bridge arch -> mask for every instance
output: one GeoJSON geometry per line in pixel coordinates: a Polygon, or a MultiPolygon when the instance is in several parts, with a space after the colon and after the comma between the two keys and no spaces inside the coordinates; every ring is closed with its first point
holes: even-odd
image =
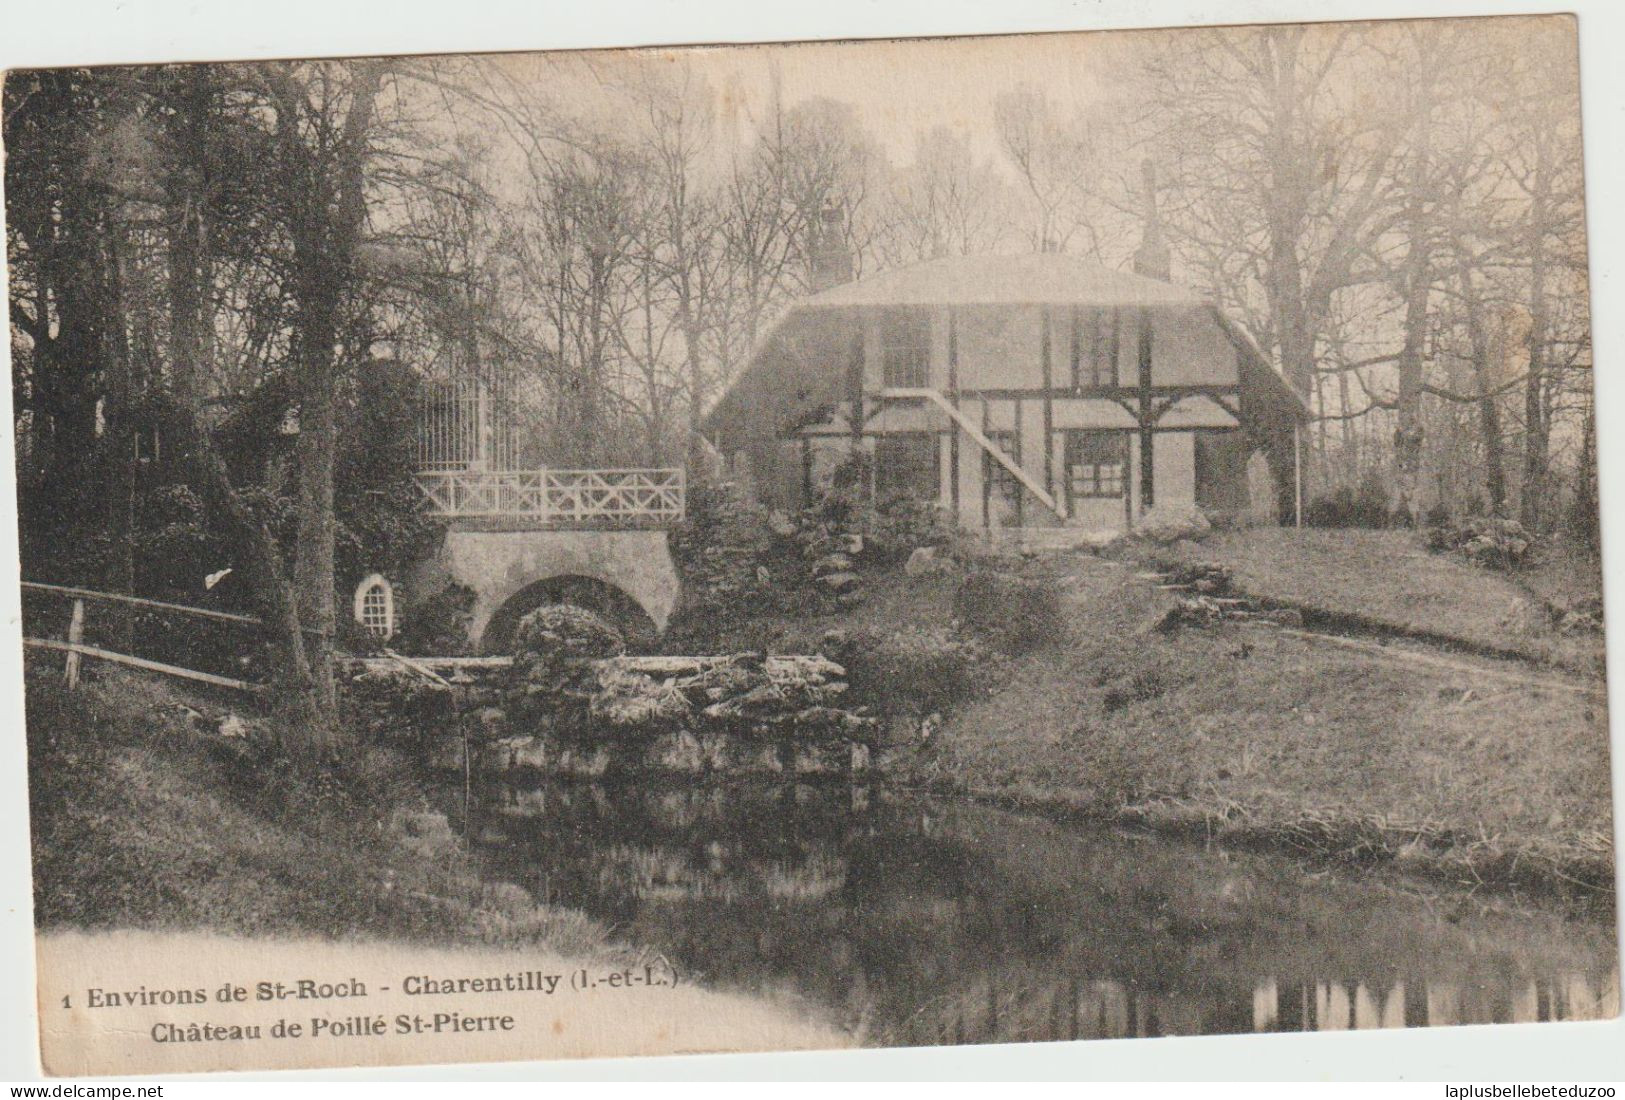
{"type": "Polygon", "coordinates": [[[479,640],[481,653],[496,655],[512,653],[519,623],[526,615],[542,606],[568,604],[594,612],[621,631],[630,643],[647,643],[659,633],[654,620],[634,598],[622,589],[600,578],[576,574],[564,574],[534,581],[510,595],[491,615],[479,640]]]}
{"type": "Polygon", "coordinates": [[[664,530],[534,530],[474,527],[462,520],[448,530],[439,552],[415,579],[418,592],[433,592],[450,582],[467,587],[476,594],[468,626],[468,638],[485,653],[498,653],[511,639],[519,618],[544,602],[574,602],[604,614],[634,638],[650,638],[663,631],[679,600],[680,582],[664,530]]]}

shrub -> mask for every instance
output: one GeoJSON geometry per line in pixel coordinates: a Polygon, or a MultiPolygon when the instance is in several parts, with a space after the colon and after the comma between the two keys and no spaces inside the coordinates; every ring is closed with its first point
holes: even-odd
{"type": "Polygon", "coordinates": [[[1496,517],[1473,517],[1456,524],[1447,524],[1429,529],[1426,538],[1428,548],[1437,552],[1458,552],[1474,563],[1497,569],[1515,569],[1525,564],[1534,545],[1534,538],[1518,521],[1496,517]]]}
{"type": "Polygon", "coordinates": [[[391,640],[379,636],[357,622],[351,616],[340,614],[337,619],[334,638],[337,648],[340,652],[358,656],[370,656],[381,655],[391,640]]]}
{"type": "Polygon", "coordinates": [[[1595,553],[1600,549],[1600,518],[1594,478],[1576,487],[1576,492],[1563,514],[1562,530],[1573,542],[1595,553]]]}
{"type": "Polygon", "coordinates": [[[1104,685],[1102,704],[1106,712],[1115,712],[1134,703],[1152,700],[1164,694],[1170,687],[1163,673],[1157,667],[1147,667],[1135,670],[1104,685]]]}
{"type": "Polygon", "coordinates": [[[889,565],[903,562],[920,546],[944,546],[954,537],[955,530],[949,517],[933,502],[927,502],[900,496],[864,512],[862,526],[865,537],[865,556],[876,563],[889,565]]]}
{"type": "Polygon", "coordinates": [[[596,678],[586,660],[619,655],[626,650],[623,634],[593,612],[571,605],[559,604],[543,606],[521,618],[515,633],[515,657],[509,674],[505,699],[508,716],[519,723],[549,722],[557,729],[568,731],[584,729],[588,701],[596,689],[596,678]]]}
{"type": "Polygon", "coordinates": [[[836,656],[846,665],[854,701],[872,706],[884,715],[916,717],[942,710],[972,694],[980,681],[979,672],[986,667],[988,656],[974,640],[960,639],[947,629],[913,626],[884,633],[865,633],[850,637],[836,656]]]}
{"type": "Polygon", "coordinates": [[[1447,525],[1451,522],[1451,513],[1447,506],[1441,502],[1433,504],[1423,515],[1423,524],[1429,529],[1447,525]]]}
{"type": "Polygon", "coordinates": [[[855,521],[869,504],[869,489],[873,476],[873,458],[867,451],[857,450],[852,452],[832,471],[830,486],[817,503],[822,519],[835,524],[844,524],[855,521]]]}
{"type": "Polygon", "coordinates": [[[355,732],[363,744],[385,744],[407,741],[441,728],[454,720],[455,707],[449,693],[438,689],[423,677],[401,669],[380,670],[376,669],[341,679],[339,686],[340,717],[346,728],[355,732]]]}
{"type": "Polygon", "coordinates": [[[1393,516],[1386,490],[1376,478],[1367,478],[1357,489],[1342,485],[1330,493],[1317,496],[1304,509],[1304,519],[1308,526],[1326,528],[1384,528],[1391,524],[1393,516]]]}
{"type": "Polygon", "coordinates": [[[954,616],[970,630],[994,640],[1009,652],[1022,652],[1062,639],[1065,629],[1055,593],[1049,585],[984,568],[971,571],[960,584],[954,596],[954,616]]]}
{"type": "Polygon", "coordinates": [[[457,656],[470,654],[473,650],[470,628],[476,595],[471,587],[452,583],[413,605],[403,616],[395,644],[401,652],[411,655],[457,656]]]}
{"type": "Polygon", "coordinates": [[[672,531],[670,543],[684,584],[684,606],[693,618],[723,622],[743,617],[752,607],[772,606],[784,596],[784,581],[802,574],[795,547],[773,532],[764,509],[750,501],[736,483],[726,482],[695,485],[690,490],[685,521],[672,531]]]}

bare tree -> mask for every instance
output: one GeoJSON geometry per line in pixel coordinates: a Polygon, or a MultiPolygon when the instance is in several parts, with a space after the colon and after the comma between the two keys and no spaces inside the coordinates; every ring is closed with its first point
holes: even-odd
{"type": "Polygon", "coordinates": [[[1583,302],[1585,261],[1582,168],[1580,158],[1578,91],[1572,76],[1577,70],[1570,35],[1520,41],[1512,76],[1512,96],[1506,105],[1514,139],[1506,145],[1505,169],[1520,200],[1522,218],[1515,242],[1526,280],[1523,299],[1528,318],[1528,373],[1524,388],[1523,417],[1524,440],[1520,489],[1520,515],[1526,526],[1537,529],[1545,523],[1552,429],[1553,396],[1562,388],[1562,379],[1553,377],[1553,290],[1560,281],[1583,302]]]}
{"type": "Polygon", "coordinates": [[[965,141],[941,127],[919,136],[913,162],[897,172],[891,184],[877,242],[878,251],[887,264],[895,266],[938,257],[997,251],[1011,231],[1009,187],[991,163],[976,159],[965,141]]]}
{"type": "Polygon", "coordinates": [[[1033,210],[1026,232],[1033,252],[1076,252],[1102,262],[1105,258],[1103,227],[1105,218],[1100,185],[1106,170],[1104,123],[1101,119],[1079,115],[1065,117],[1045,92],[1026,86],[998,95],[994,103],[994,129],[1033,210]]]}
{"type": "Polygon", "coordinates": [[[1274,348],[1289,382],[1306,398],[1315,390],[1315,370],[1338,293],[1378,277],[1369,260],[1377,241],[1398,217],[1386,188],[1404,123],[1385,107],[1380,60],[1368,48],[1369,27],[1272,26],[1204,31],[1174,37],[1146,63],[1143,86],[1149,109],[1143,123],[1166,184],[1163,205],[1175,249],[1200,270],[1219,299],[1247,319],[1265,345],[1274,348]]]}
{"type": "Polygon", "coordinates": [[[667,433],[662,408],[665,391],[660,379],[661,352],[656,343],[655,282],[669,301],[671,325],[680,341],[679,384],[687,410],[682,453],[693,454],[699,440],[699,419],[718,379],[708,359],[709,336],[718,323],[721,266],[728,260],[717,230],[722,203],[710,165],[713,137],[713,98],[710,90],[686,64],[674,73],[651,74],[633,89],[647,128],[643,141],[650,167],[642,249],[642,363],[651,422],[652,456],[660,451],[659,439],[667,433]]]}

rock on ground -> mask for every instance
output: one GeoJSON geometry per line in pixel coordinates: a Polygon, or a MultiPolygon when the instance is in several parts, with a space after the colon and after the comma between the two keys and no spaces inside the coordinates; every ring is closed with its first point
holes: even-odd
{"type": "Polygon", "coordinates": [[[1142,516],[1135,526],[1135,533],[1154,542],[1166,544],[1172,544],[1183,539],[1198,540],[1210,533],[1213,527],[1200,509],[1190,506],[1155,507],[1142,516]]]}

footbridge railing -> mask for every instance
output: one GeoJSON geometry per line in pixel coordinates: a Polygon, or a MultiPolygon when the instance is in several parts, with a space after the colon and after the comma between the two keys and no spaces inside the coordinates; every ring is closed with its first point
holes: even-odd
{"type": "Polygon", "coordinates": [[[685,476],[682,468],[626,468],[618,469],[552,469],[496,471],[419,471],[417,481],[428,501],[431,513],[443,517],[523,518],[548,526],[637,525],[662,525],[682,520],[685,509],[685,476]]]}

